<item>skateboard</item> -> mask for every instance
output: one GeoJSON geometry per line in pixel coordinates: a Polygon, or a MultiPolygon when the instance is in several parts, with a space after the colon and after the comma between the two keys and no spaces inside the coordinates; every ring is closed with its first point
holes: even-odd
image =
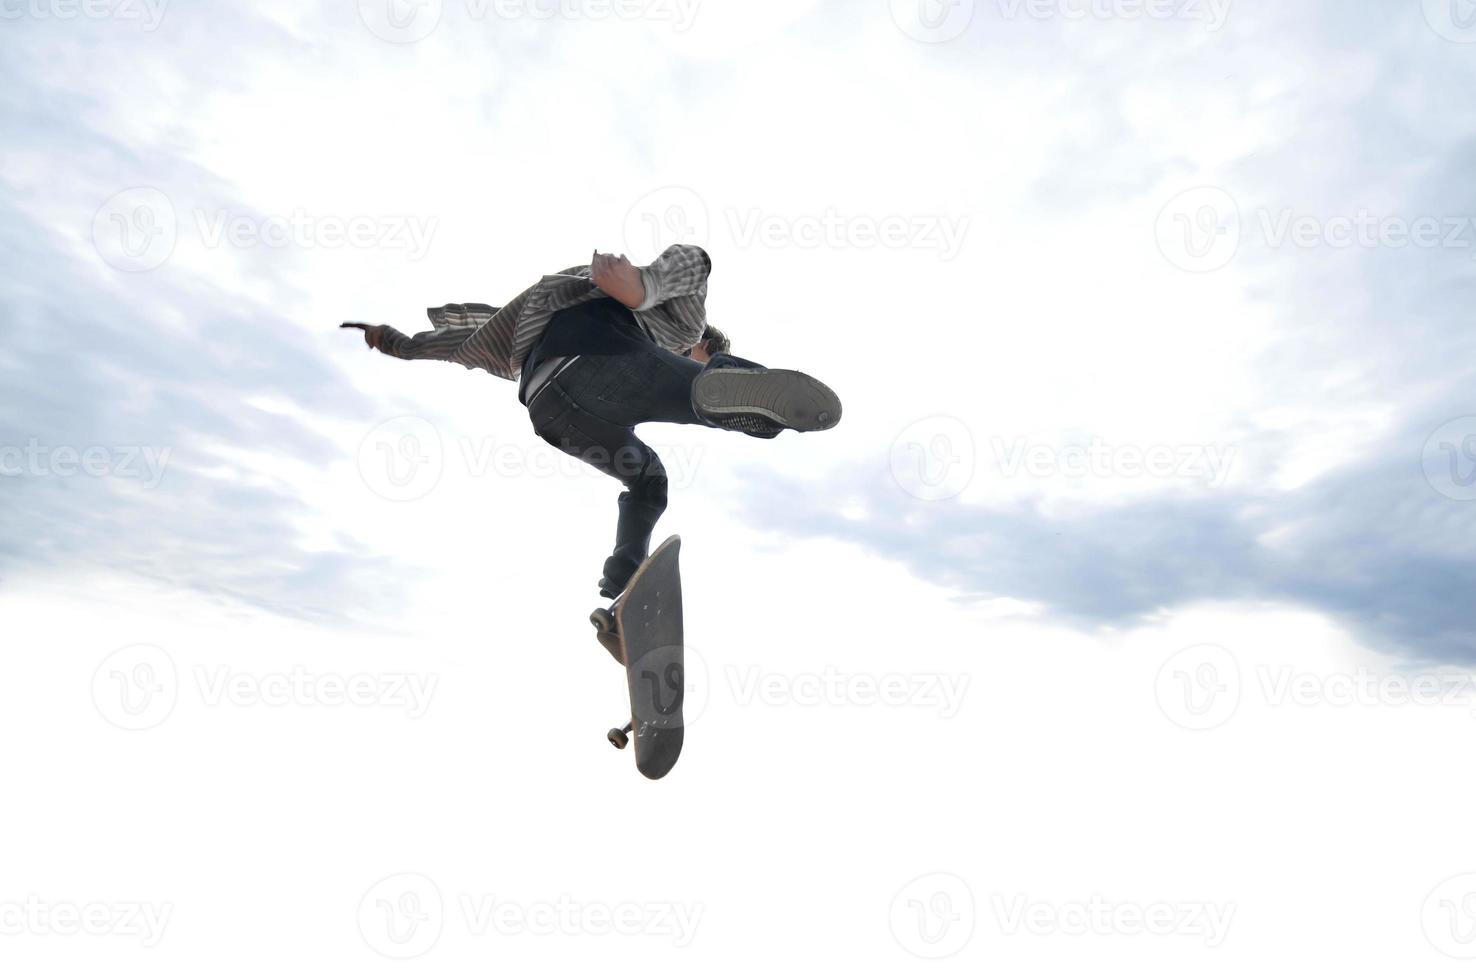
{"type": "Polygon", "coordinates": [[[679,563],[680,537],[673,534],[642,563],[619,598],[608,609],[599,608],[589,615],[600,642],[626,670],[630,705],[630,722],[607,733],[608,740],[618,749],[625,748],[633,734],[636,765],[639,772],[652,780],[664,777],[677,762],[683,743],[683,702],[685,690],[682,601],[679,563]]]}

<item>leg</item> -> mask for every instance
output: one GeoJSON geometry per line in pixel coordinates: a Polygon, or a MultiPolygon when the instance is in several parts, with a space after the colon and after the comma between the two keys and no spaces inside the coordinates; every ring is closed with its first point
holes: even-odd
{"type": "Polygon", "coordinates": [[[549,444],[619,480],[627,488],[620,496],[615,549],[604,565],[601,595],[615,599],[648,554],[651,534],[668,503],[668,478],[658,455],[637,437],[631,427],[619,425],[584,411],[556,381],[552,383],[534,399],[529,409],[535,432],[549,444]]]}
{"type": "Polygon", "coordinates": [[[704,366],[695,361],[647,344],[625,353],[613,355],[584,355],[559,376],[556,382],[581,409],[613,424],[632,426],[648,422],[706,425],[694,412],[691,399],[692,385],[704,366]]]}
{"type": "Polygon", "coordinates": [[[729,414],[709,417],[699,412],[700,403],[694,399],[702,379],[715,376],[723,377],[745,372],[751,376],[772,374],[774,381],[798,376],[793,372],[770,372],[760,364],[727,354],[716,355],[705,365],[650,344],[619,355],[585,355],[557,379],[567,395],[589,414],[626,427],[648,422],[664,422],[726,428],[764,438],[772,438],[783,427],[770,420],[729,414]]]}

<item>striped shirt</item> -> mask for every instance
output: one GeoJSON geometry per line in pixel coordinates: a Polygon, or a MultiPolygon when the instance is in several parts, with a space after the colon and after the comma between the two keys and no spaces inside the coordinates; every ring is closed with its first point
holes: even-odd
{"type": "MultiPolygon", "coordinates": [[[[507,380],[518,380],[525,360],[556,312],[608,295],[593,285],[588,264],[547,276],[500,308],[477,303],[455,304],[427,310],[433,329],[410,337],[392,328],[385,329],[378,349],[401,359],[439,359],[481,369],[507,380]]],[[[675,244],[640,272],[645,290],[645,301],[633,311],[636,320],[654,343],[674,352],[682,353],[699,342],[706,327],[705,302],[712,261],[701,247],[675,244]]]]}

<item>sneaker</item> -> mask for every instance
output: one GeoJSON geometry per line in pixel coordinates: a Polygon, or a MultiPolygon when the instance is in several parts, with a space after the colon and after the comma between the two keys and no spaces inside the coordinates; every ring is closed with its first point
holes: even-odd
{"type": "Polygon", "coordinates": [[[693,386],[693,407],[699,416],[717,426],[769,438],[786,428],[804,432],[828,430],[838,424],[842,413],[841,401],[832,390],[814,378],[797,371],[750,368],[712,368],[699,374],[693,386]]]}

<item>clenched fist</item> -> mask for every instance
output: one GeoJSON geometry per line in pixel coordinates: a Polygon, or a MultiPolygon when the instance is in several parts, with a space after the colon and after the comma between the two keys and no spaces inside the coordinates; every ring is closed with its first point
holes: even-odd
{"type": "Polygon", "coordinates": [[[595,285],[606,294],[632,309],[640,307],[645,302],[646,294],[640,270],[623,255],[616,256],[611,254],[594,251],[591,263],[591,278],[595,285]]]}

